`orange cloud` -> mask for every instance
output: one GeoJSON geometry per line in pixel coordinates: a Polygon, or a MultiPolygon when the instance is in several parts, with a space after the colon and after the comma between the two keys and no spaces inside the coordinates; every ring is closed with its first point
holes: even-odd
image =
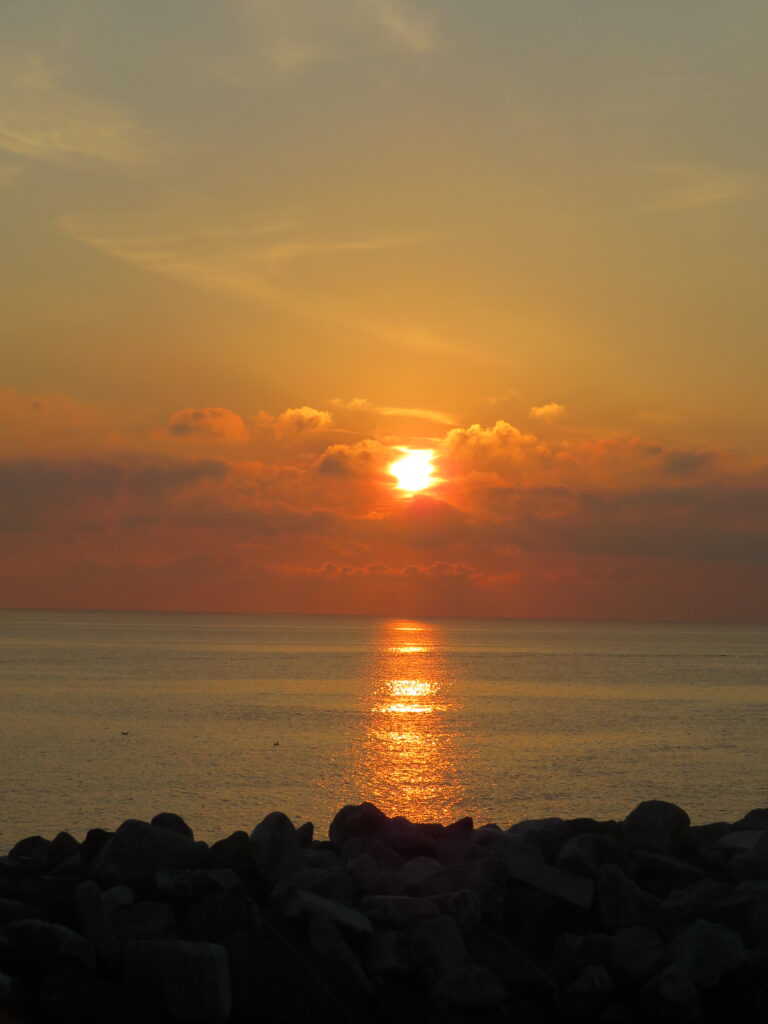
{"type": "Polygon", "coordinates": [[[232,442],[244,442],[250,440],[250,434],[242,418],[231,410],[218,407],[193,408],[178,411],[171,416],[167,428],[168,433],[177,437],[187,437],[194,436],[211,438],[232,442]]]}
{"type": "Polygon", "coordinates": [[[274,429],[277,437],[290,438],[298,435],[315,433],[333,428],[333,419],[330,413],[307,406],[296,408],[289,408],[279,415],[274,421],[274,429]]]}
{"type": "Polygon", "coordinates": [[[549,423],[564,416],[566,412],[565,406],[555,402],[551,402],[543,405],[530,407],[529,418],[549,423]]]}

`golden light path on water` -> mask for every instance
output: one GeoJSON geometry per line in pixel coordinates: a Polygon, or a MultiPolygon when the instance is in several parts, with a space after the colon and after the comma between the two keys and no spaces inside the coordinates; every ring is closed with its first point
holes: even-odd
{"type": "Polygon", "coordinates": [[[460,780],[461,742],[456,726],[459,710],[456,690],[445,659],[440,627],[429,623],[388,621],[382,624],[367,688],[363,696],[364,732],[355,754],[355,782],[360,799],[370,800],[389,815],[401,814],[415,821],[451,821],[461,816],[464,788],[460,780]]]}

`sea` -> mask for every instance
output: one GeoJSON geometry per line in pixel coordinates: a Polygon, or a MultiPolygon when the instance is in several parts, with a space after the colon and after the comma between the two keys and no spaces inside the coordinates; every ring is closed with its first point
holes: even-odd
{"type": "Polygon", "coordinates": [[[64,829],[81,839],[90,827],[114,828],[127,817],[148,820],[162,810],[182,814],[200,838],[211,841],[256,825],[269,811],[284,811],[297,824],[312,820],[320,837],[341,805],[370,799],[390,815],[447,823],[470,814],[478,825],[493,821],[504,827],[528,817],[622,818],[643,799],[676,801],[698,823],[739,818],[750,808],[768,805],[768,627],[494,620],[418,620],[354,617],[47,611],[0,611],[0,854],[26,835],[52,836],[64,829]]]}

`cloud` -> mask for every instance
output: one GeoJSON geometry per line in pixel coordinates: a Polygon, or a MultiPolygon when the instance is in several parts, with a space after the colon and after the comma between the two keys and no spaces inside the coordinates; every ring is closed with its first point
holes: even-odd
{"type": "Polygon", "coordinates": [[[662,194],[648,205],[648,210],[679,211],[700,209],[727,202],[746,198],[755,193],[760,186],[759,180],[753,175],[742,171],[730,170],[689,163],[668,162],[656,164],[653,169],[662,183],[662,194]]]}
{"type": "Polygon", "coordinates": [[[242,418],[231,410],[217,407],[207,407],[195,409],[190,408],[175,412],[171,417],[167,426],[168,433],[174,436],[185,437],[193,436],[210,438],[234,442],[244,442],[250,439],[250,434],[242,418]]]}
{"type": "Polygon", "coordinates": [[[352,411],[366,412],[379,416],[408,419],[417,419],[439,424],[451,426],[456,426],[456,418],[439,410],[421,408],[405,407],[381,406],[362,398],[356,398],[346,401],[336,398],[330,402],[335,406],[352,411]]]}
{"type": "Polygon", "coordinates": [[[412,7],[395,0],[358,0],[364,10],[368,10],[376,23],[382,28],[396,45],[412,53],[418,54],[432,52],[438,46],[438,37],[434,24],[421,12],[417,13],[412,7]]]}
{"type": "Polygon", "coordinates": [[[543,405],[530,407],[529,416],[532,419],[548,423],[560,418],[565,415],[566,411],[565,407],[559,403],[551,402],[543,405]]]}
{"type": "Polygon", "coordinates": [[[397,453],[375,440],[366,439],[355,444],[336,444],[327,448],[316,464],[317,471],[322,475],[341,478],[349,477],[369,478],[381,475],[397,453]]]}
{"type": "Polygon", "coordinates": [[[343,565],[328,561],[319,566],[307,566],[284,564],[271,566],[272,571],[283,575],[338,581],[358,581],[420,583],[444,585],[457,582],[480,586],[501,582],[519,582],[519,574],[490,575],[466,564],[437,561],[428,565],[410,564],[403,567],[395,567],[381,562],[361,565],[343,565]]]}
{"type": "Polygon", "coordinates": [[[273,426],[276,436],[280,438],[294,438],[301,435],[311,434],[329,430],[333,428],[333,419],[331,413],[306,406],[295,408],[289,408],[274,419],[273,426]]]}
{"type": "Polygon", "coordinates": [[[147,159],[146,142],[128,113],[116,105],[110,105],[77,92],[58,79],[40,54],[27,53],[11,57],[5,53],[0,68],[0,149],[34,159],[57,162],[78,157],[114,163],[138,163],[147,159]]]}

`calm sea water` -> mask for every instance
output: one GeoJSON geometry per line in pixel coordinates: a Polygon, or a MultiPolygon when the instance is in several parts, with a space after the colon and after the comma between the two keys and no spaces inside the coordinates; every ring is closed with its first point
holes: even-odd
{"type": "Polygon", "coordinates": [[[457,620],[407,621],[367,618],[1,611],[0,616],[0,851],[26,834],[52,835],[64,828],[81,837],[90,826],[113,827],[128,816],[147,818],[163,809],[182,813],[201,838],[214,839],[253,825],[272,809],[285,810],[295,821],[312,820],[322,834],[339,805],[365,799],[417,819],[450,821],[466,814],[505,825],[529,816],[624,816],[639,800],[654,797],[680,802],[696,821],[734,819],[750,808],[768,803],[768,628],[457,620]]]}

